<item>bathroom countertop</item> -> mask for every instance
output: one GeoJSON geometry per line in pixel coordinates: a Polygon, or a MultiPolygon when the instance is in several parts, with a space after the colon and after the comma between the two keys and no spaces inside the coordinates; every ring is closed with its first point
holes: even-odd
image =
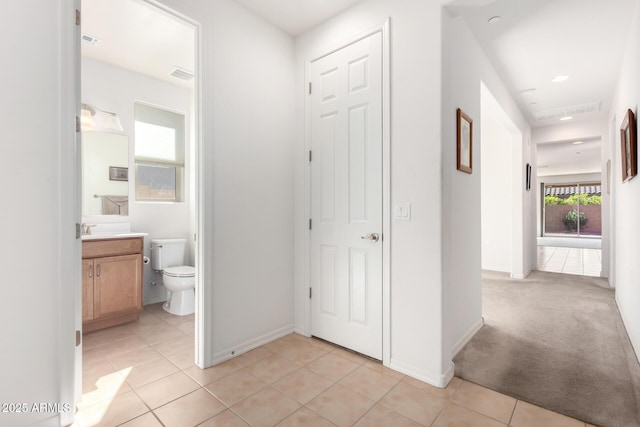
{"type": "Polygon", "coordinates": [[[103,233],[98,233],[87,235],[82,235],[82,241],[91,240],[119,239],[127,238],[138,237],[143,237],[148,236],[148,233],[138,232],[107,232],[103,233]]]}

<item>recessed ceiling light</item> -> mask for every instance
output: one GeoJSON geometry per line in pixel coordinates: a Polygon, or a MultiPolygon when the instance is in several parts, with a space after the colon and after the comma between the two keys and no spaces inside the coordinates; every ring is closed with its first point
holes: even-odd
{"type": "Polygon", "coordinates": [[[580,155],[583,153],[580,152],[576,152],[576,155],[580,155]]]}
{"type": "Polygon", "coordinates": [[[576,141],[571,144],[575,145],[579,145],[584,143],[584,141],[576,141]]]}
{"type": "Polygon", "coordinates": [[[559,75],[552,79],[552,82],[557,83],[563,82],[569,79],[569,76],[563,75],[559,75]]]}
{"type": "Polygon", "coordinates": [[[530,88],[522,90],[519,92],[523,95],[528,95],[532,94],[536,92],[536,88],[530,88]]]}
{"type": "Polygon", "coordinates": [[[560,120],[563,121],[567,121],[573,119],[573,117],[571,116],[563,116],[565,117],[561,117],[560,120]]]}
{"type": "Polygon", "coordinates": [[[500,16],[494,16],[490,18],[489,17],[488,23],[491,24],[495,24],[499,22],[500,22],[501,18],[500,16]]]}

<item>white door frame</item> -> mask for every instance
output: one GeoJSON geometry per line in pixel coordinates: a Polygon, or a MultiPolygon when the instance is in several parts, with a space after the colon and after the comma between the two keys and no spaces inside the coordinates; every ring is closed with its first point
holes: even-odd
{"type": "MultiPolygon", "coordinates": [[[[382,278],[382,323],[383,364],[388,365],[391,359],[390,313],[391,287],[390,279],[391,255],[390,251],[391,233],[391,162],[390,75],[390,22],[388,18],[385,22],[344,41],[337,46],[325,50],[305,61],[305,82],[309,82],[311,77],[311,63],[323,57],[331,54],[345,47],[379,32],[382,36],[382,153],[383,160],[382,165],[383,218],[382,225],[382,267],[383,271],[382,278]]],[[[305,155],[303,159],[304,163],[304,216],[299,223],[306,224],[311,216],[311,173],[309,160],[307,156],[311,148],[311,104],[308,94],[305,97],[305,155]]],[[[299,285],[299,295],[308,295],[311,281],[310,255],[311,249],[310,229],[304,233],[303,275],[304,279],[299,285]]],[[[311,299],[305,297],[303,312],[302,333],[311,336],[311,299]]]]}
{"type": "Polygon", "coordinates": [[[61,222],[58,227],[61,258],[58,299],[60,318],[58,342],[58,361],[60,376],[60,403],[72,405],[71,411],[60,411],[60,425],[67,425],[73,422],[75,404],[79,402],[81,397],[81,382],[82,366],[81,347],[76,345],[76,331],[81,331],[82,318],[81,263],[81,241],[74,235],[76,226],[81,220],[81,198],[80,169],[77,158],[81,135],[76,130],[75,121],[80,114],[80,30],[76,24],[76,10],[80,10],[80,0],[67,1],[59,0],[61,20],[60,49],[61,56],[60,63],[60,131],[59,138],[60,148],[59,167],[60,173],[59,177],[61,189],[72,188],[76,191],[60,191],[59,212],[61,222]]]}
{"type": "MultiPolygon", "coordinates": [[[[81,142],[75,131],[75,126],[69,126],[80,113],[80,66],[79,35],[76,31],[75,10],[81,10],[80,0],[67,1],[59,0],[61,4],[61,15],[64,19],[61,28],[61,63],[62,67],[60,120],[61,124],[61,142],[76,140],[75,144],[64,145],[60,162],[61,180],[67,183],[63,188],[76,188],[73,192],[60,193],[68,196],[61,201],[63,222],[60,226],[62,243],[67,251],[66,266],[61,270],[76,272],[72,281],[76,286],[61,287],[59,305],[61,314],[59,355],[60,389],[61,402],[77,403],[81,397],[81,390],[76,388],[76,378],[81,371],[82,359],[75,357],[75,347],[69,347],[71,333],[75,339],[75,332],[81,325],[81,243],[79,239],[71,241],[69,223],[79,223],[81,219],[81,190],[79,170],[79,158],[76,154],[76,146],[81,142]]],[[[148,3],[192,25],[195,31],[195,81],[194,85],[195,127],[194,133],[196,158],[195,166],[196,182],[195,194],[197,238],[196,247],[196,264],[197,268],[196,285],[197,302],[196,315],[195,362],[201,369],[212,365],[212,316],[211,287],[206,287],[204,283],[209,283],[210,271],[205,270],[204,256],[205,244],[209,243],[207,250],[211,253],[211,246],[204,232],[206,226],[201,219],[206,217],[204,210],[204,160],[202,154],[203,146],[201,113],[202,109],[202,28],[200,23],[185,15],[179,13],[156,0],[143,0],[148,3]]],[[[71,424],[73,418],[73,411],[61,414],[61,425],[71,424]]],[[[61,282],[65,284],[65,277],[60,277],[61,282]]]]}
{"type": "Polygon", "coordinates": [[[206,287],[204,283],[210,283],[211,273],[204,262],[204,252],[211,253],[212,248],[205,233],[205,225],[202,220],[207,217],[205,213],[204,178],[205,164],[203,152],[202,102],[203,98],[202,83],[203,56],[202,27],[198,21],[173,9],[162,3],[162,0],[142,0],[147,3],[194,27],[195,36],[194,81],[194,99],[193,106],[195,110],[192,115],[194,119],[195,160],[192,164],[195,169],[195,214],[196,230],[195,255],[196,277],[195,290],[196,296],[195,319],[195,364],[202,369],[212,366],[212,350],[213,346],[211,329],[213,316],[212,291],[211,287],[206,287]]]}

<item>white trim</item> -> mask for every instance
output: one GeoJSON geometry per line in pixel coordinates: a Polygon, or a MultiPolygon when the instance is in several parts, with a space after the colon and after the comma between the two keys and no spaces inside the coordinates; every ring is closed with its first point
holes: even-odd
{"type": "Polygon", "coordinates": [[[218,352],[213,355],[213,365],[217,364],[233,358],[266,344],[288,335],[294,332],[294,328],[293,324],[288,326],[282,327],[262,335],[239,344],[232,348],[228,348],[218,352]]]}
{"type": "Polygon", "coordinates": [[[382,242],[383,248],[382,260],[383,276],[383,291],[382,302],[383,327],[382,331],[383,349],[383,364],[388,364],[391,359],[391,208],[391,86],[390,35],[390,19],[387,19],[382,26],[382,93],[382,109],[383,167],[383,238],[382,242]]]}
{"type": "Polygon", "coordinates": [[[58,359],[60,379],[60,404],[71,403],[72,411],[60,413],[58,422],[62,425],[73,424],[75,413],[74,408],[82,396],[82,348],[75,345],[76,330],[82,330],[82,295],[81,240],[75,238],[75,223],[81,223],[81,199],[80,166],[76,160],[80,142],[79,134],[75,132],[75,119],[80,116],[80,30],[75,24],[76,9],[80,10],[80,0],[59,1],[60,25],[59,43],[60,51],[58,96],[60,103],[58,122],[60,127],[58,164],[59,168],[58,182],[59,224],[57,228],[60,259],[58,274],[58,302],[59,318],[58,359]]]}
{"type": "MultiPolygon", "coordinates": [[[[311,63],[374,34],[380,32],[382,36],[382,140],[383,159],[382,172],[383,176],[382,189],[383,193],[382,256],[383,281],[382,285],[383,299],[382,315],[383,319],[382,332],[382,352],[383,362],[387,367],[391,357],[391,338],[390,334],[391,304],[391,243],[391,134],[390,79],[390,19],[386,19],[383,23],[344,41],[338,45],[318,53],[305,61],[305,82],[310,82],[310,71],[311,63]]],[[[311,336],[311,301],[307,296],[311,281],[310,264],[310,253],[311,249],[310,232],[307,228],[303,236],[303,255],[301,260],[304,280],[298,284],[298,295],[304,300],[295,302],[303,305],[303,319],[295,329],[296,333],[306,336],[311,336]]],[[[311,120],[309,95],[305,94],[304,108],[305,114],[305,139],[303,160],[304,164],[304,217],[299,219],[299,224],[306,224],[311,215],[311,176],[310,165],[307,157],[311,146],[310,124],[311,120]]]]}
{"type": "Polygon", "coordinates": [[[484,324],[484,318],[482,317],[459,341],[454,345],[451,351],[451,359],[455,358],[460,351],[473,337],[482,327],[484,324]]]}
{"type": "Polygon", "coordinates": [[[510,273],[510,277],[511,279],[522,280],[526,277],[524,274],[514,273],[510,273]]]}
{"type": "Polygon", "coordinates": [[[203,104],[203,30],[200,22],[162,3],[162,0],[142,0],[148,4],[192,26],[194,30],[195,48],[194,69],[195,73],[193,93],[194,97],[193,110],[195,151],[195,190],[196,231],[197,237],[195,247],[196,282],[195,287],[196,298],[195,317],[195,364],[201,368],[212,367],[213,331],[213,286],[204,286],[212,282],[213,274],[213,263],[204,263],[204,253],[213,254],[212,240],[208,234],[203,220],[212,216],[205,214],[213,211],[210,201],[205,200],[206,167],[205,154],[203,142],[204,138],[202,114],[203,104]]]}
{"type": "MultiPolygon", "coordinates": [[[[632,349],[635,354],[636,359],[640,364],[640,342],[634,341],[634,335],[628,333],[629,329],[627,326],[632,323],[628,319],[624,310],[618,310],[621,318],[623,327],[627,336],[628,336],[630,344],[632,349]]],[[[616,291],[615,296],[616,305],[619,307],[623,306],[619,301],[619,295],[616,291]]]]}
{"type": "Polygon", "coordinates": [[[445,372],[439,375],[432,375],[410,364],[392,359],[389,365],[390,368],[404,374],[439,388],[444,388],[447,386],[454,376],[454,365],[451,361],[449,366],[445,372]]]}

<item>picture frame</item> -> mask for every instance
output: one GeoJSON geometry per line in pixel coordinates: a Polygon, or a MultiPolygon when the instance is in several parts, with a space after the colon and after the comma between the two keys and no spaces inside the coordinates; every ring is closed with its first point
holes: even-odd
{"type": "Polygon", "coordinates": [[[473,120],[459,108],[457,110],[457,117],[456,121],[457,125],[457,170],[470,174],[472,173],[473,159],[472,160],[473,154],[472,150],[473,146],[473,120]]]}
{"type": "Polygon", "coordinates": [[[635,116],[632,110],[628,109],[625,115],[620,129],[621,139],[621,150],[622,162],[621,166],[623,183],[627,182],[637,175],[637,129],[635,116]]]}
{"type": "Polygon", "coordinates": [[[124,167],[118,167],[110,166],[109,169],[109,180],[116,181],[128,181],[128,168],[124,167]]]}
{"type": "Polygon", "coordinates": [[[525,168],[525,172],[526,180],[525,187],[526,191],[530,191],[531,187],[531,180],[532,166],[528,163],[527,163],[525,168]]]}

